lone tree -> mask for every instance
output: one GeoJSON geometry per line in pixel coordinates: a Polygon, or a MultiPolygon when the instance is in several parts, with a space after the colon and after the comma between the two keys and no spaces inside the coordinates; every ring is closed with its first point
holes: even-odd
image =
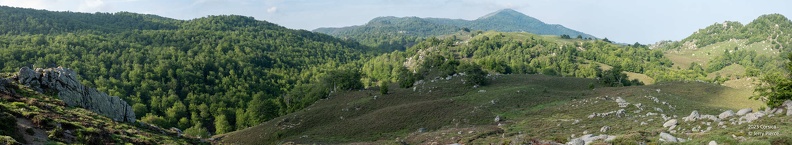
{"type": "MultiPolygon", "coordinates": [[[[773,73],[765,76],[761,79],[762,83],[754,90],[755,94],[750,98],[758,100],[765,101],[768,107],[777,107],[781,105],[784,101],[792,99],[792,76],[789,74],[784,75],[777,73],[773,73]]],[[[785,68],[789,71],[792,71],[792,62],[788,62],[785,68]]],[[[787,59],[792,60],[792,54],[787,56],[787,59]]]]}
{"type": "Polygon", "coordinates": [[[471,63],[463,63],[457,67],[457,72],[460,72],[465,74],[465,81],[471,84],[472,85],[478,85],[482,86],[487,84],[488,83],[486,77],[487,73],[483,71],[479,65],[471,63]]]}
{"type": "Polygon", "coordinates": [[[630,80],[629,81],[629,77],[626,74],[622,72],[622,70],[620,66],[616,66],[612,68],[612,69],[604,71],[598,74],[599,79],[600,77],[600,82],[608,86],[612,87],[631,86],[642,85],[644,84],[636,79],[630,80]]]}

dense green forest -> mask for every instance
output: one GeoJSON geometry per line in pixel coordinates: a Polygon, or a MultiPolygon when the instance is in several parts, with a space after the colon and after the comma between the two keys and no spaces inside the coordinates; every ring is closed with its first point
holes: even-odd
{"type": "Polygon", "coordinates": [[[453,26],[436,24],[421,18],[415,17],[411,17],[399,18],[390,16],[392,17],[380,17],[373,19],[364,25],[339,28],[320,28],[313,31],[332,35],[338,37],[357,41],[365,45],[375,48],[381,52],[390,52],[394,50],[404,50],[425,38],[437,36],[454,33],[462,30],[463,28],[453,26]]]}
{"type": "Polygon", "coordinates": [[[597,40],[575,40],[571,43],[565,42],[553,37],[542,36],[526,33],[510,33],[488,32],[486,33],[474,33],[476,36],[465,43],[453,37],[443,39],[431,38],[418,44],[404,52],[396,52],[380,55],[365,63],[362,71],[365,76],[363,84],[380,84],[384,82],[399,82],[400,86],[409,87],[414,80],[441,78],[459,73],[469,72],[468,65],[477,66],[487,73],[496,74],[541,74],[557,76],[592,78],[613,78],[612,80],[602,79],[613,86],[627,86],[639,83],[629,80],[619,71],[615,73],[609,73],[600,69],[599,63],[617,66],[616,70],[639,72],[666,71],[671,65],[670,61],[664,57],[659,50],[650,50],[644,46],[622,46],[597,40]]]}
{"type": "Polygon", "coordinates": [[[40,10],[0,7],[0,27],[0,68],[4,72],[15,72],[21,67],[69,67],[81,76],[82,83],[114,96],[119,96],[128,101],[141,121],[155,124],[166,128],[177,127],[191,134],[222,133],[248,127],[297,109],[292,104],[311,104],[294,98],[290,99],[283,97],[293,86],[319,80],[327,72],[364,57],[365,48],[355,42],[338,39],[327,35],[301,30],[292,30],[270,23],[243,16],[211,16],[185,21],[131,13],[98,13],[94,14],[67,12],[52,12],[40,10]]]}

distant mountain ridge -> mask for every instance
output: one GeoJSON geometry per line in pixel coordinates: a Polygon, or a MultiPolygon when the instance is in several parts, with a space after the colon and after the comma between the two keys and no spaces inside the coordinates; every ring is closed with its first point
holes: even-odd
{"type": "Polygon", "coordinates": [[[363,25],[338,28],[319,28],[312,31],[328,34],[338,37],[351,37],[357,39],[354,35],[360,35],[360,33],[369,33],[391,35],[402,35],[422,37],[445,35],[460,31],[465,28],[476,30],[488,31],[490,30],[506,32],[525,32],[543,35],[567,35],[574,37],[579,35],[584,38],[596,38],[595,36],[564,27],[564,26],[556,24],[547,24],[537,19],[511,9],[503,9],[486,15],[474,20],[439,18],[397,17],[378,17],[363,25]],[[384,22],[392,22],[390,23],[382,23],[384,22]]]}

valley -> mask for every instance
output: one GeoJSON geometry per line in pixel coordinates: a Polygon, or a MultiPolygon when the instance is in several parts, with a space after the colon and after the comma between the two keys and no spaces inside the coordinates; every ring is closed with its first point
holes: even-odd
{"type": "Polygon", "coordinates": [[[178,19],[132,12],[94,13],[46,10],[0,6],[0,101],[0,117],[3,121],[0,140],[4,144],[574,144],[792,144],[792,78],[791,74],[792,22],[781,14],[764,14],[745,24],[734,21],[719,22],[703,28],[680,40],[661,41],[653,44],[625,43],[571,29],[559,24],[549,24],[514,9],[502,9],[470,20],[449,18],[378,16],[363,24],[333,28],[323,27],[310,31],[289,28],[251,16],[231,15],[212,15],[189,19],[178,19]]]}

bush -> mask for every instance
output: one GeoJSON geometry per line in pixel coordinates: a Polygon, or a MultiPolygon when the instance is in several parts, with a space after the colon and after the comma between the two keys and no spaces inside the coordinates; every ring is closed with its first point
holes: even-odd
{"type": "MultiPolygon", "coordinates": [[[[753,99],[765,100],[768,107],[776,107],[780,105],[785,101],[792,99],[792,81],[792,77],[788,74],[784,75],[777,73],[766,74],[761,80],[763,82],[754,91],[756,95],[750,97],[753,99]]],[[[792,70],[792,62],[788,62],[786,66],[786,70],[792,70]]],[[[792,60],[792,55],[788,55],[787,59],[792,60]]]]}
{"type": "Polygon", "coordinates": [[[342,90],[349,90],[360,89],[364,87],[361,81],[361,73],[357,71],[353,70],[337,70],[335,71],[331,71],[325,74],[327,75],[321,80],[323,85],[328,88],[332,88],[331,90],[341,89],[342,90]]]}
{"type": "Polygon", "coordinates": [[[457,69],[459,71],[457,72],[465,73],[465,81],[471,85],[478,85],[482,86],[487,84],[488,82],[487,78],[486,77],[486,72],[483,71],[480,66],[470,63],[464,63],[466,64],[459,65],[457,69]]]}
{"type": "Polygon", "coordinates": [[[380,93],[383,95],[388,94],[388,90],[389,92],[388,88],[389,86],[387,82],[382,82],[380,86],[380,93]]]}
{"type": "Polygon", "coordinates": [[[18,142],[13,138],[9,136],[6,136],[0,135],[0,144],[9,145],[17,145],[21,143],[18,142]]]}

